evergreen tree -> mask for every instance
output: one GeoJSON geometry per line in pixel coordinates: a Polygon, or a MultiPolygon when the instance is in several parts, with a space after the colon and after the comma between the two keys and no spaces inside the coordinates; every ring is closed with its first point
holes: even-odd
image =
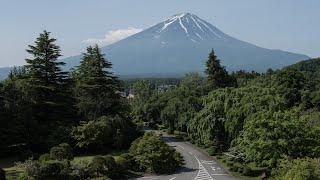
{"type": "Polygon", "coordinates": [[[44,31],[40,35],[35,42],[35,46],[29,44],[29,48],[27,51],[32,57],[32,59],[26,59],[27,64],[26,67],[28,69],[29,77],[32,81],[40,86],[42,85],[47,86],[58,86],[64,82],[66,78],[67,73],[62,71],[61,67],[66,63],[57,61],[61,55],[60,51],[61,53],[60,47],[55,44],[56,39],[50,37],[50,32],[44,31]]]}
{"type": "Polygon", "coordinates": [[[54,130],[60,126],[64,126],[73,122],[69,120],[73,118],[72,98],[68,84],[67,72],[62,71],[63,62],[59,62],[58,59],[61,55],[60,47],[55,44],[56,39],[50,37],[50,33],[44,30],[36,40],[34,45],[29,45],[27,51],[31,57],[26,60],[27,64],[26,66],[27,76],[26,74],[27,86],[26,93],[32,109],[31,115],[33,120],[39,124],[39,129],[43,129],[39,133],[38,138],[41,138],[36,148],[50,146],[48,143],[48,139],[54,132],[54,130]]]}
{"type": "Polygon", "coordinates": [[[75,73],[75,77],[76,85],[75,90],[77,101],[78,99],[77,105],[80,116],[81,115],[88,120],[94,120],[104,115],[114,115],[119,113],[122,108],[121,98],[120,94],[121,88],[119,80],[108,70],[112,68],[112,64],[104,58],[104,54],[101,53],[99,48],[97,45],[93,47],[91,46],[87,47],[87,52],[83,54],[83,57],[79,67],[75,73]]]}
{"type": "Polygon", "coordinates": [[[224,67],[220,65],[220,61],[215,54],[214,50],[212,50],[210,54],[206,63],[206,68],[205,72],[207,76],[207,82],[210,90],[218,88],[222,88],[232,86],[236,86],[236,79],[233,77],[228,75],[228,73],[224,67]]]}

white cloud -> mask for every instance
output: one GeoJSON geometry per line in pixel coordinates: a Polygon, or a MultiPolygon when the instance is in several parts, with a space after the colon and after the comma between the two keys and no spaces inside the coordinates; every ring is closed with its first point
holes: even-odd
{"type": "Polygon", "coordinates": [[[114,43],[132,35],[142,31],[142,29],[132,28],[134,27],[129,27],[126,29],[121,29],[108,31],[104,38],[100,39],[92,38],[87,39],[83,41],[85,43],[91,45],[97,44],[101,46],[104,45],[108,45],[114,43]]]}

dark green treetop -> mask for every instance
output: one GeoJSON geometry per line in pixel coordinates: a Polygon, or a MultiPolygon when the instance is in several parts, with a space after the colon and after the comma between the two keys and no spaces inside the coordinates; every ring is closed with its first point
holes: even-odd
{"type": "Polygon", "coordinates": [[[207,76],[207,82],[210,89],[225,88],[223,87],[235,86],[236,84],[236,80],[230,76],[229,76],[227,71],[226,71],[225,67],[221,66],[220,61],[215,54],[214,50],[212,50],[209,55],[208,59],[206,62],[206,68],[205,72],[207,76]]]}

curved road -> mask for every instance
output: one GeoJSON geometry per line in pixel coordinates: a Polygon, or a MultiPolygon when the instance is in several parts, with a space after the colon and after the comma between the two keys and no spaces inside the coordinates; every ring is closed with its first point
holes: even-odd
{"type": "Polygon", "coordinates": [[[197,149],[192,145],[182,141],[180,141],[172,137],[173,136],[164,135],[163,138],[169,145],[174,147],[178,152],[180,152],[184,159],[184,166],[179,171],[174,174],[170,175],[153,176],[149,176],[138,178],[138,180],[235,180],[235,178],[228,174],[228,172],[223,169],[221,165],[219,165],[217,161],[203,153],[197,149]]]}

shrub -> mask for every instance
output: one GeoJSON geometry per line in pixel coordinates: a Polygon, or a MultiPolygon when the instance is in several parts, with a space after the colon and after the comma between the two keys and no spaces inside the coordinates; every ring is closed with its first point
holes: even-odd
{"type": "Polygon", "coordinates": [[[23,162],[18,162],[17,161],[16,166],[19,168],[24,170],[27,176],[32,177],[38,177],[40,174],[40,164],[36,161],[31,158],[29,158],[29,159],[23,162]]]}
{"type": "Polygon", "coordinates": [[[79,161],[81,162],[72,164],[71,170],[72,169],[71,175],[77,179],[87,179],[89,178],[91,174],[89,173],[91,173],[89,167],[89,162],[85,161],[79,161]]]}
{"type": "Polygon", "coordinates": [[[51,160],[43,162],[40,167],[40,172],[39,176],[43,179],[44,178],[59,178],[68,177],[68,176],[70,172],[70,164],[68,160],[61,161],[55,160],[51,160]]]}
{"type": "Polygon", "coordinates": [[[217,154],[217,150],[216,147],[212,146],[208,148],[207,149],[207,153],[211,156],[213,156],[217,154]]]}
{"type": "Polygon", "coordinates": [[[234,163],[230,161],[226,161],[226,165],[229,167],[231,167],[233,164],[234,163]]]}
{"type": "Polygon", "coordinates": [[[50,159],[50,154],[46,153],[47,154],[44,154],[39,157],[39,161],[40,163],[44,163],[45,161],[49,161],[50,159]]]}
{"type": "Polygon", "coordinates": [[[114,160],[113,156],[109,155],[108,155],[104,156],[104,157],[106,161],[106,165],[107,171],[111,171],[115,169],[116,165],[115,158],[114,160]]]}
{"type": "Polygon", "coordinates": [[[114,160],[116,160],[116,164],[119,169],[123,171],[124,170],[128,169],[130,167],[129,164],[129,160],[126,159],[120,156],[119,157],[114,160]]]}
{"type": "Polygon", "coordinates": [[[121,158],[125,159],[126,167],[128,169],[130,169],[134,171],[139,171],[139,165],[135,160],[133,156],[129,153],[123,153],[125,154],[121,154],[120,157],[121,158]]]}
{"type": "Polygon", "coordinates": [[[146,133],[143,137],[138,139],[131,144],[130,152],[137,162],[142,170],[146,170],[147,172],[156,173],[171,173],[175,171],[179,167],[182,165],[182,159],[180,155],[176,151],[157,136],[152,133],[146,133]]]}
{"type": "Polygon", "coordinates": [[[320,160],[318,159],[304,158],[299,158],[297,159],[292,160],[286,159],[284,159],[280,161],[279,169],[277,175],[277,179],[282,180],[292,180],[290,179],[299,180],[319,180],[320,178],[320,160]]]}
{"type": "Polygon", "coordinates": [[[66,159],[70,160],[73,159],[72,149],[71,149],[70,145],[67,144],[67,143],[63,143],[59,145],[51,148],[50,151],[50,158],[56,160],[61,160],[59,161],[66,159]]]}
{"type": "Polygon", "coordinates": [[[101,176],[105,174],[106,174],[106,159],[102,156],[95,156],[92,160],[89,165],[90,172],[94,174],[94,176],[101,176]]]}
{"type": "Polygon", "coordinates": [[[247,176],[254,177],[260,176],[265,169],[265,168],[260,167],[256,167],[255,165],[251,163],[250,165],[250,163],[246,165],[243,168],[243,175],[247,176]]]}

